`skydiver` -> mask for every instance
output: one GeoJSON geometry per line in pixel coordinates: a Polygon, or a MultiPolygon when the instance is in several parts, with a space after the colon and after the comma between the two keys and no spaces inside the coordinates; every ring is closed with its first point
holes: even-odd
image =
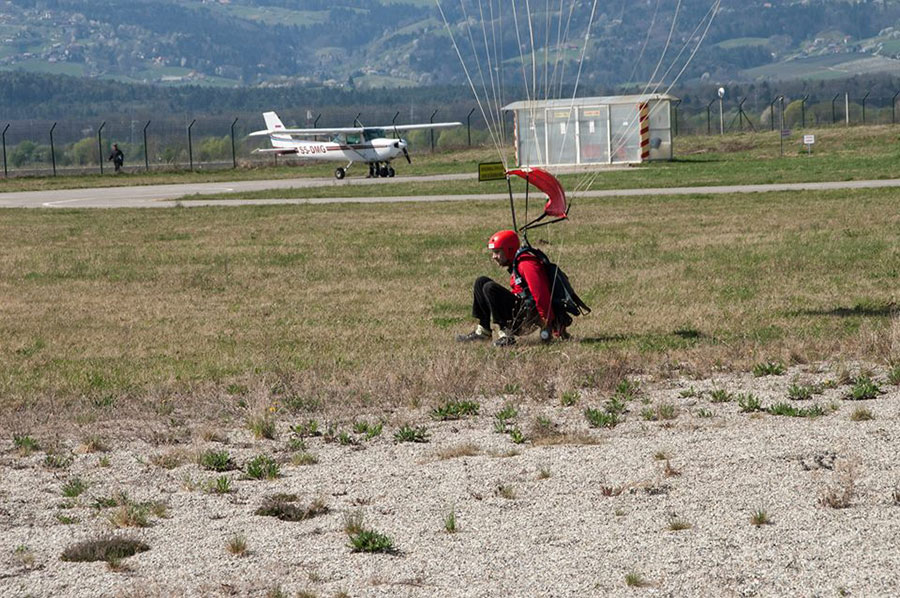
{"type": "Polygon", "coordinates": [[[471,333],[456,336],[458,342],[488,341],[492,339],[491,321],[498,326],[498,337],[494,342],[494,346],[508,346],[516,343],[516,336],[528,334],[539,328],[541,332],[541,341],[548,342],[555,336],[559,338],[568,338],[565,325],[555,320],[548,274],[542,260],[534,254],[524,250],[520,252],[520,239],[513,230],[502,230],[490,237],[488,247],[491,251],[491,258],[499,267],[506,268],[510,273],[510,290],[486,276],[479,277],[475,282],[472,314],[479,322],[471,333]]]}
{"type": "Polygon", "coordinates": [[[119,173],[124,163],[124,154],[117,144],[113,143],[113,149],[107,161],[112,161],[114,164],[115,172],[119,173]]]}

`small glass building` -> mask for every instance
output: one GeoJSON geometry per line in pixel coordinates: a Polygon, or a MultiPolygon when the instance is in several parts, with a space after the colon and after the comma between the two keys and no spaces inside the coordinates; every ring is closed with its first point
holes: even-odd
{"type": "Polygon", "coordinates": [[[505,106],[502,110],[515,112],[515,143],[518,166],[540,166],[637,163],[649,160],[671,160],[673,156],[670,109],[675,97],[663,94],[613,96],[551,100],[520,101],[505,106]]]}

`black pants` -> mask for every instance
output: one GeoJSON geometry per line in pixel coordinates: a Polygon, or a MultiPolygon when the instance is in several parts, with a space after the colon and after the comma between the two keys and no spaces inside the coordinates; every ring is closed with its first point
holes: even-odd
{"type": "Polygon", "coordinates": [[[508,289],[489,278],[482,276],[477,279],[474,285],[472,314],[484,328],[490,329],[492,319],[500,328],[517,334],[538,315],[536,310],[526,302],[521,300],[508,289]]]}

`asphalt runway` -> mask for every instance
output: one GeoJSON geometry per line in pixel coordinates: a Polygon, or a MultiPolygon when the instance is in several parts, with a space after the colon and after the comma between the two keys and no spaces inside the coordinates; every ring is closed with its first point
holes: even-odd
{"type": "MultiPolygon", "coordinates": [[[[419,202],[509,199],[507,194],[464,195],[451,193],[438,195],[381,197],[347,197],[243,200],[237,199],[202,200],[178,199],[195,194],[213,194],[255,190],[378,184],[470,180],[476,177],[472,174],[448,174],[444,175],[397,177],[392,179],[346,179],[339,181],[329,178],[240,181],[212,183],[180,184],[0,193],[0,208],[153,208],[298,204],[419,202]]],[[[709,186],[604,190],[579,192],[574,197],[619,197],[626,196],[746,193],[780,191],[821,190],[900,187],[900,179],[752,185],[709,186]]]]}

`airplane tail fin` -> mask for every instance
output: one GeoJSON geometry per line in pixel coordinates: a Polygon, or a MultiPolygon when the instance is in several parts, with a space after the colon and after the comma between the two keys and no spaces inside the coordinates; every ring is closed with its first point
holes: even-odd
{"type": "Polygon", "coordinates": [[[274,111],[269,112],[264,112],[263,115],[266,126],[270,134],[270,139],[273,147],[277,148],[290,146],[289,142],[291,141],[291,136],[284,134],[278,134],[277,131],[285,129],[283,123],[274,111]]]}

